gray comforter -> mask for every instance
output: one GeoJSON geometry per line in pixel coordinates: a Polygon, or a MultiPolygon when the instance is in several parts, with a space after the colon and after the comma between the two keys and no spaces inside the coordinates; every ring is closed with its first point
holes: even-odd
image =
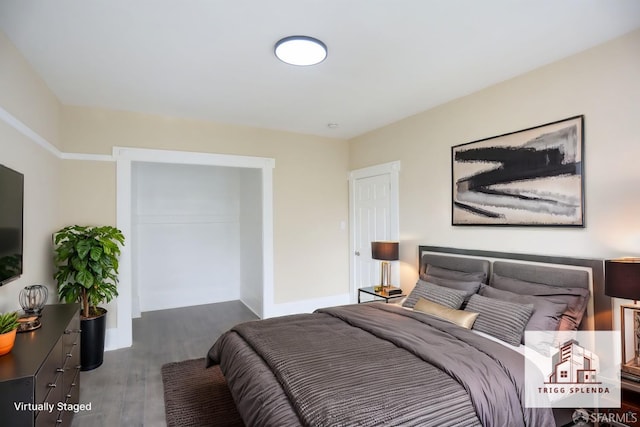
{"type": "Polygon", "coordinates": [[[551,410],[524,408],[524,361],[521,355],[499,344],[437,318],[390,305],[374,303],[327,308],[314,313],[281,317],[237,325],[218,339],[208,354],[208,366],[219,363],[244,421],[248,426],[372,426],[376,425],[429,426],[555,426],[551,410]]]}

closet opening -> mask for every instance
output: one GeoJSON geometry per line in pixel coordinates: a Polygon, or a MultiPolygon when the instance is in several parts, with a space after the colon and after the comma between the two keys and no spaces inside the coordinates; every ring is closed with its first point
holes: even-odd
{"type": "Polygon", "coordinates": [[[227,301],[240,300],[255,313],[261,312],[262,286],[262,270],[254,267],[262,264],[261,242],[262,238],[262,210],[260,170],[251,168],[166,163],[132,162],[132,232],[131,236],[133,277],[132,302],[134,314],[151,311],[227,301]]]}
{"type": "Polygon", "coordinates": [[[268,317],[273,310],[273,177],[274,159],[258,157],[115,147],[113,155],[116,160],[117,198],[116,224],[128,239],[120,257],[118,297],[110,312],[105,348],[110,350],[132,346],[132,319],[147,311],[235,300],[239,300],[261,318],[268,317]]]}

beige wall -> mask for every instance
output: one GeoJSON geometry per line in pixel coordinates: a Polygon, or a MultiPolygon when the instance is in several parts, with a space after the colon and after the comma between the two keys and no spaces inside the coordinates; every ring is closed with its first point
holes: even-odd
{"type": "Polygon", "coordinates": [[[640,169],[637,165],[640,153],[640,30],[624,37],[553,64],[353,139],[350,143],[350,168],[354,169],[395,160],[401,160],[400,187],[400,225],[402,286],[411,287],[416,278],[417,245],[422,244],[526,253],[566,255],[597,258],[624,255],[640,255],[640,169]],[[585,182],[586,228],[486,227],[451,227],[451,146],[519,130],[581,114],[585,115],[585,182]]]}
{"type": "MultiPolygon", "coordinates": [[[[340,229],[340,222],[348,219],[347,198],[348,145],[346,141],[206,122],[87,108],[63,107],[61,133],[65,152],[100,154],[110,154],[113,146],[134,147],[269,157],[275,158],[274,181],[274,214],[275,302],[280,303],[348,293],[348,231],[340,229]]],[[[115,225],[115,164],[102,162],[64,161],[61,186],[63,205],[60,217],[73,222],[93,223],[99,221],[115,225]],[[94,184],[100,190],[96,195],[90,191],[94,184]]]]}
{"type": "Polygon", "coordinates": [[[37,284],[46,284],[49,289],[49,303],[57,300],[53,278],[51,236],[58,226],[57,207],[60,160],[52,152],[41,147],[14,128],[15,123],[22,123],[55,144],[58,140],[59,104],[55,97],[4,35],[0,31],[0,104],[5,120],[14,121],[14,125],[0,120],[0,163],[24,174],[24,241],[23,266],[24,274],[18,279],[0,287],[0,312],[19,309],[18,294],[26,286],[37,284]]]}
{"type": "Polygon", "coordinates": [[[57,157],[35,144],[6,124],[0,121],[0,163],[24,174],[24,204],[23,273],[21,277],[0,287],[0,312],[19,309],[18,294],[24,287],[35,284],[44,284],[49,288],[49,303],[57,302],[55,283],[53,279],[52,245],[51,237],[58,225],[57,216],[59,164],[57,157]]]}
{"type": "Polygon", "coordinates": [[[60,104],[56,97],[48,88],[44,82],[12,44],[0,30],[0,107],[8,112],[50,143],[59,148],[59,136],[58,129],[60,104]]]}

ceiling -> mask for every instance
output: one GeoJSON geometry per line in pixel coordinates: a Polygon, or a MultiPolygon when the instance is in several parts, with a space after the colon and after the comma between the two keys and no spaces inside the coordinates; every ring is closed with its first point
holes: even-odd
{"type": "Polygon", "coordinates": [[[0,27],[63,104],[96,107],[199,119],[340,138],[351,138],[623,35],[640,27],[640,1],[634,0],[164,0],[0,0],[0,27]],[[321,64],[309,67],[290,66],[277,60],[272,52],[276,40],[289,35],[306,35],[320,38],[329,48],[328,58],[321,64]]]}

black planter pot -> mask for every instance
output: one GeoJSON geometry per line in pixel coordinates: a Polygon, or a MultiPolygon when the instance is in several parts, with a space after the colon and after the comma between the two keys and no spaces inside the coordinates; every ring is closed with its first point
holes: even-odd
{"type": "Polygon", "coordinates": [[[103,308],[97,307],[101,313],[99,316],[87,319],[81,318],[81,371],[88,371],[99,367],[103,362],[106,327],[106,318],[107,310],[103,308]]]}

